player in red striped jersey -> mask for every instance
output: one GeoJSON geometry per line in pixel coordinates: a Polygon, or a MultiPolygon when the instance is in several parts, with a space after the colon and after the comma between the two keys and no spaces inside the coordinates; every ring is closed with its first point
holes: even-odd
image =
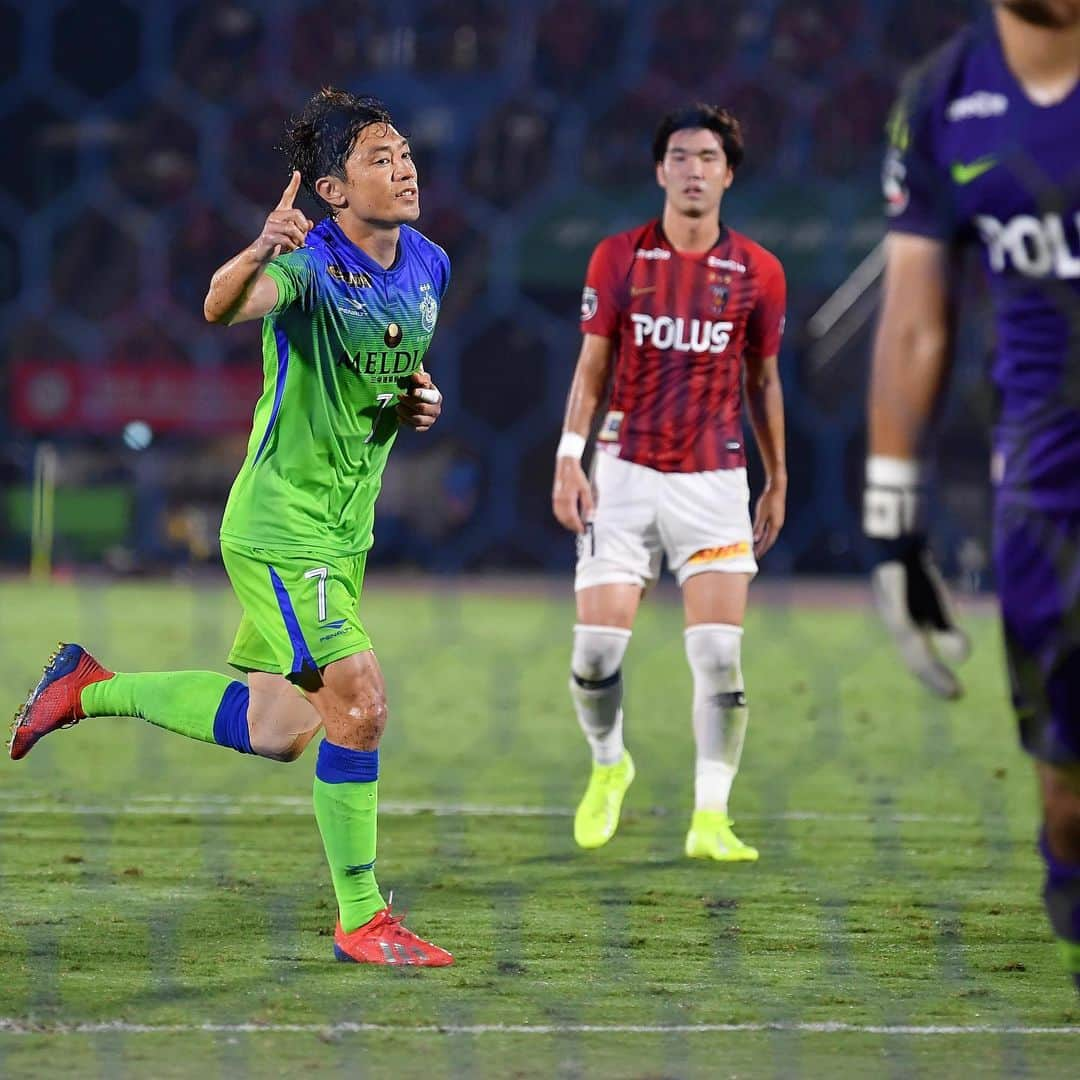
{"type": "Polygon", "coordinates": [[[578,534],[577,597],[570,689],[578,719],[594,754],[591,780],[575,817],[575,838],[582,847],[599,847],[613,837],[635,767],[623,743],[621,666],[643,591],[657,580],[663,555],[682,588],[686,621],[685,644],[694,683],[695,809],[686,841],[687,855],[729,861],[755,860],[759,854],[733,834],[727,804],[745,738],[747,711],[740,661],[743,617],[757,561],[773,544],[784,522],[787,474],[778,354],[783,325],[786,280],[777,257],[722,223],[718,210],[744,153],[739,123],[727,110],[699,104],[665,116],[654,139],[655,178],[666,195],[660,219],[602,240],[589,263],[582,300],[582,341],[556,460],[552,507],[561,525],[578,534]],[[764,464],[767,481],[751,526],[741,416],[744,385],[752,427],[764,464]],[[580,462],[600,401],[610,387],[609,410],[599,425],[591,484],[580,462]]]}

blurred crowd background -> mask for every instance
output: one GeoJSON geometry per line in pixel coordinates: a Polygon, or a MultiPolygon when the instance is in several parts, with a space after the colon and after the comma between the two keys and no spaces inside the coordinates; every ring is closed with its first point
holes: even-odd
{"type": "MultiPolygon", "coordinates": [[[[0,192],[0,564],[15,568],[28,563],[33,460],[42,442],[56,446],[56,563],[144,574],[217,563],[216,535],[225,494],[242,457],[261,374],[258,324],[213,328],[202,321],[201,304],[212,270],[256,235],[288,176],[276,145],[286,118],[320,85],[333,84],[383,97],[412,142],[420,170],[423,230],[449,251],[454,272],[428,365],[446,397],[446,412],[432,435],[400,435],[380,502],[372,563],[441,570],[570,569],[574,545],[549,514],[552,460],[579,339],[577,318],[582,277],[591,248],[604,235],[654,217],[661,204],[649,152],[654,126],[666,109],[696,99],[727,105],[743,121],[748,154],[725,203],[725,220],[776,252],[787,270],[788,330],[781,357],[788,414],[790,496],[788,525],[766,566],[773,573],[849,573],[866,565],[858,511],[864,443],[863,412],[872,318],[849,319],[820,346],[808,334],[808,319],[878,244],[884,231],[878,178],[886,116],[904,71],[985,6],[984,0],[516,0],[201,0],[0,0],[0,118],[5,142],[0,192]]],[[[952,403],[942,433],[941,508],[935,531],[946,565],[974,588],[982,585],[987,517],[987,428],[994,407],[985,376],[991,342],[976,291],[961,337],[952,403]]]]}

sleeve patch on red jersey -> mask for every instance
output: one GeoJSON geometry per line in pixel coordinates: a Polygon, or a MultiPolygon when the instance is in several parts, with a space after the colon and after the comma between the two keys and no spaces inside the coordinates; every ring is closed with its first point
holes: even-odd
{"type": "Polygon", "coordinates": [[[587,285],[583,290],[581,302],[581,321],[587,321],[593,318],[597,314],[599,300],[597,290],[587,285]]]}
{"type": "Polygon", "coordinates": [[[608,411],[596,437],[598,441],[613,442],[618,440],[621,428],[624,418],[624,411],[608,411]]]}

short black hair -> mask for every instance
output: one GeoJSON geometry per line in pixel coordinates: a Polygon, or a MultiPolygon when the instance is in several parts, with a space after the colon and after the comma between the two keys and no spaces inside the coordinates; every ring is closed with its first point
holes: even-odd
{"type": "Polygon", "coordinates": [[[719,136],[729,166],[735,170],[743,160],[744,148],[741,126],[733,114],[724,108],[699,102],[673,111],[665,116],[658,127],[653,142],[654,163],[660,163],[665,157],[670,136],[677,131],[689,129],[709,129],[719,136]]]}
{"type": "Polygon", "coordinates": [[[319,178],[329,175],[345,178],[345,163],[361,131],[372,124],[380,123],[390,127],[393,122],[387,106],[380,100],[371,96],[358,96],[334,87],[324,87],[312,96],[299,113],[288,120],[282,144],[279,148],[285,154],[290,170],[300,170],[302,185],[315,197],[319,198],[314,185],[319,178]]]}

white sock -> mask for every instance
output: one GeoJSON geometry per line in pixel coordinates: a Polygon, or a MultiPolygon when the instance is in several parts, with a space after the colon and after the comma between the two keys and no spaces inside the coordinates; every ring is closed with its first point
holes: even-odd
{"type": "Polygon", "coordinates": [[[748,720],[740,662],[742,627],[719,623],[694,625],[685,631],[686,653],[693,676],[693,726],[696,748],[695,785],[695,809],[727,812],[731,788],[739,766],[748,720]]]}
{"type": "Polygon", "coordinates": [[[621,663],[631,636],[631,630],[616,627],[584,625],[575,625],[569,688],[579,723],[591,749],[594,762],[604,765],[616,764],[622,757],[624,752],[623,736],[621,663]]]}

